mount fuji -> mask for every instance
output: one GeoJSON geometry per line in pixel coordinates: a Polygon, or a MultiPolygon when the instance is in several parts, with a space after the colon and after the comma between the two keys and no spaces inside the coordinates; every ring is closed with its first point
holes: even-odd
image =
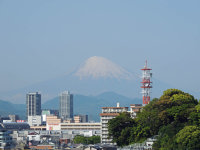
{"type": "MultiPolygon", "coordinates": [[[[57,96],[63,91],[68,90],[75,94],[90,95],[97,95],[102,93],[111,91],[132,98],[136,98],[141,97],[140,81],[141,79],[134,74],[128,71],[122,67],[103,57],[94,56],[89,58],[83,63],[82,63],[78,69],[68,74],[58,78],[42,82],[17,90],[7,93],[7,97],[13,97],[13,99],[7,99],[10,101],[16,103],[25,103],[25,94],[29,92],[39,91],[42,95],[42,103],[57,96]]],[[[154,86],[156,83],[156,87],[153,91],[153,96],[157,97],[161,95],[163,90],[167,89],[169,87],[168,85],[154,79],[153,78],[154,86]]]]}
{"type": "Polygon", "coordinates": [[[86,60],[84,64],[75,72],[75,76],[77,76],[81,79],[85,77],[90,77],[94,79],[103,78],[109,78],[122,79],[126,79],[128,80],[133,78],[133,75],[120,66],[103,57],[101,57],[93,56],[86,60]]]}

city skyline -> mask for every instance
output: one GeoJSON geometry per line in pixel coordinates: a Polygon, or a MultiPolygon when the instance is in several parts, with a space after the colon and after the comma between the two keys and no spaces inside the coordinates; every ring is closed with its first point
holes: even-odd
{"type": "MultiPolygon", "coordinates": [[[[62,76],[72,71],[80,65],[85,60],[93,56],[99,56],[104,57],[125,68],[129,71],[139,74],[142,67],[146,59],[153,70],[154,77],[159,80],[168,84],[175,88],[182,89],[187,92],[193,91],[199,93],[200,89],[196,80],[199,74],[198,65],[200,62],[199,58],[200,22],[198,18],[200,11],[198,7],[200,2],[197,0],[190,2],[184,0],[182,1],[128,1],[124,2],[120,1],[103,1],[99,2],[89,1],[70,1],[62,1],[58,2],[46,0],[42,1],[27,1],[23,0],[15,1],[10,1],[2,0],[0,3],[0,17],[1,21],[0,28],[0,50],[1,54],[0,59],[0,65],[1,71],[0,80],[1,84],[0,89],[0,99],[6,100],[11,99],[7,92],[26,87],[41,82],[62,76]]],[[[12,99],[16,99],[19,94],[15,94],[12,99]]]]}
{"type": "Polygon", "coordinates": [[[103,0],[99,1],[85,0],[71,1],[61,0],[57,1],[53,0],[0,0],[0,107],[0,149],[97,149],[115,149],[200,149],[200,111],[200,90],[198,78],[200,73],[199,67],[200,61],[200,16],[200,0],[189,1],[185,0],[143,0],[128,0],[124,1],[118,0],[103,0]]]}

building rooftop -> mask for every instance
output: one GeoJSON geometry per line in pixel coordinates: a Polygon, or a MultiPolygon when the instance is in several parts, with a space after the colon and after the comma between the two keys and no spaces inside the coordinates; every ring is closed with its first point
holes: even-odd
{"type": "Polygon", "coordinates": [[[28,123],[18,123],[13,122],[9,123],[5,123],[1,124],[4,129],[11,130],[19,130],[30,129],[30,127],[28,123]]]}
{"type": "Polygon", "coordinates": [[[127,108],[128,110],[128,107],[102,107],[102,109],[109,109],[107,108],[116,109],[122,109],[127,108]]]}
{"type": "Polygon", "coordinates": [[[100,116],[118,116],[120,114],[118,113],[100,113],[100,116]]]}
{"type": "Polygon", "coordinates": [[[130,104],[130,106],[144,106],[141,104],[130,104]]]}

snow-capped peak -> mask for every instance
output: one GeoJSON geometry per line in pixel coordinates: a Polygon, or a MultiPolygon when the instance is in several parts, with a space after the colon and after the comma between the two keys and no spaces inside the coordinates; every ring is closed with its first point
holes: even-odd
{"type": "Polygon", "coordinates": [[[95,56],[93,56],[86,60],[85,62],[78,70],[75,74],[77,76],[81,79],[85,77],[100,78],[100,77],[107,78],[127,79],[131,79],[132,77],[131,73],[130,73],[118,65],[103,57],[95,56]]]}

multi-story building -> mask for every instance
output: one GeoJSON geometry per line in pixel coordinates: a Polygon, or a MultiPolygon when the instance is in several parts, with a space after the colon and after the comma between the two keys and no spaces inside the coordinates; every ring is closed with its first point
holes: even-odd
{"type": "Polygon", "coordinates": [[[81,121],[81,116],[77,115],[75,116],[74,117],[74,123],[80,123],[81,121]]]}
{"type": "Polygon", "coordinates": [[[131,104],[130,107],[130,113],[132,118],[136,118],[137,113],[141,111],[143,107],[143,105],[141,104],[131,104]]]}
{"type": "Polygon", "coordinates": [[[91,136],[96,135],[100,136],[101,134],[101,124],[100,122],[98,123],[61,123],[61,131],[74,136],[77,135],[91,136]]]}
{"type": "Polygon", "coordinates": [[[57,116],[47,116],[46,121],[46,130],[48,130],[58,132],[62,132],[69,135],[71,140],[75,135],[82,135],[86,136],[99,135],[100,137],[101,129],[101,125],[100,121],[99,123],[77,123],[65,122],[61,122],[61,118],[60,120],[57,116]]]}
{"type": "Polygon", "coordinates": [[[59,97],[60,101],[59,108],[59,114],[60,118],[62,118],[64,120],[69,119],[73,119],[73,97],[72,93],[71,95],[69,91],[65,91],[61,93],[59,97]]]}
{"type": "Polygon", "coordinates": [[[41,94],[40,94],[37,92],[33,93],[28,93],[26,96],[26,113],[28,119],[28,116],[34,116],[41,115],[41,94]]]}
{"type": "Polygon", "coordinates": [[[8,117],[0,117],[0,123],[7,122],[11,122],[11,119],[8,117]]]}
{"type": "Polygon", "coordinates": [[[11,131],[13,132],[9,135],[11,136],[14,143],[16,143],[20,141],[21,142],[26,143],[27,142],[26,139],[27,141],[27,136],[29,132],[29,130],[27,129],[23,130],[17,130],[11,131]]]}
{"type": "Polygon", "coordinates": [[[80,130],[100,130],[101,128],[101,123],[97,122],[93,122],[95,123],[61,123],[61,130],[73,130],[71,131],[80,130]]]}
{"type": "Polygon", "coordinates": [[[28,124],[31,126],[40,126],[42,123],[42,116],[40,115],[37,115],[33,116],[28,116],[28,124]]]}
{"type": "Polygon", "coordinates": [[[24,122],[16,123],[18,122],[12,122],[8,123],[2,123],[1,125],[5,130],[14,131],[29,130],[30,129],[30,125],[28,123],[24,122]]]}
{"type": "Polygon", "coordinates": [[[60,127],[61,119],[56,116],[50,115],[51,116],[46,116],[46,130],[61,130],[60,127]]]}
{"type": "Polygon", "coordinates": [[[51,115],[58,116],[59,112],[58,110],[46,109],[44,110],[42,110],[42,124],[45,125],[46,125],[46,117],[51,115]]]}
{"type": "Polygon", "coordinates": [[[11,135],[10,137],[10,132],[9,131],[5,129],[0,125],[0,149],[12,149],[13,147],[13,143],[11,135]]]}
{"type": "Polygon", "coordinates": [[[16,120],[19,120],[19,116],[17,115],[9,115],[9,117],[12,122],[16,122],[16,120]]]}
{"type": "Polygon", "coordinates": [[[128,107],[121,107],[120,108],[119,103],[117,103],[117,107],[102,107],[102,113],[100,114],[102,127],[101,130],[101,143],[106,144],[113,144],[112,141],[112,139],[110,138],[108,138],[108,127],[107,125],[109,120],[114,118],[120,114],[118,113],[126,112],[128,111],[128,107]]]}
{"type": "Polygon", "coordinates": [[[77,115],[75,116],[74,117],[74,122],[77,123],[84,123],[88,122],[88,115],[77,115]]]}

